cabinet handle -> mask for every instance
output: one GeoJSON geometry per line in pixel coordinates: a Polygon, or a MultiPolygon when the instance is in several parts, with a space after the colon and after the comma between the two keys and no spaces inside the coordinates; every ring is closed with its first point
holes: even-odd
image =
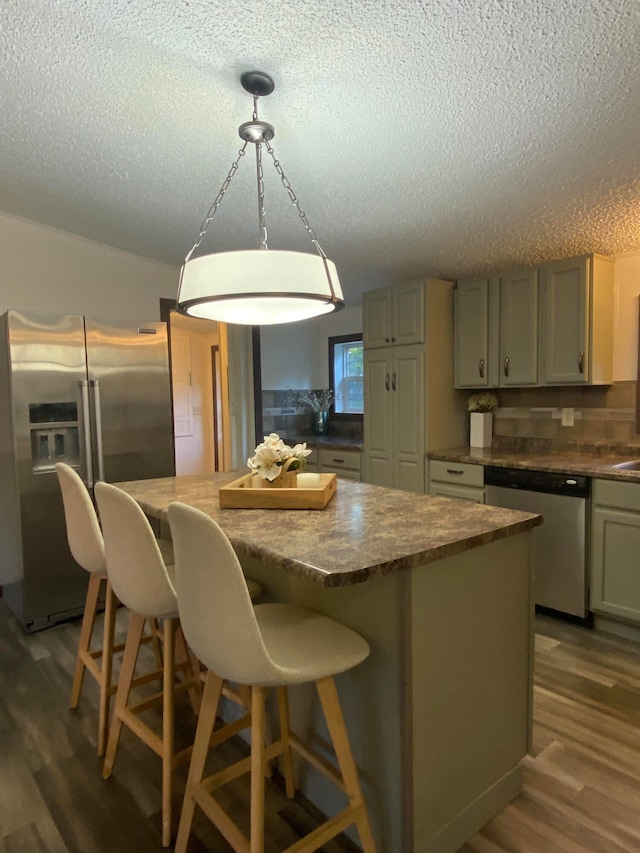
{"type": "Polygon", "coordinates": [[[391,342],[395,342],[396,341],[396,337],[392,336],[391,341],[391,342]]]}
{"type": "Polygon", "coordinates": [[[396,374],[395,371],[392,375],[392,380],[391,382],[393,391],[396,391],[396,374]]]}
{"type": "Polygon", "coordinates": [[[509,357],[505,357],[504,362],[504,373],[505,377],[508,377],[509,375],[510,360],[509,357]]]}
{"type": "Polygon", "coordinates": [[[482,357],[479,361],[479,376],[484,379],[484,365],[485,361],[482,357]]]}
{"type": "Polygon", "coordinates": [[[388,372],[385,376],[385,386],[387,391],[391,390],[390,389],[390,383],[389,385],[390,376],[388,372]]]}
{"type": "Polygon", "coordinates": [[[579,353],[578,362],[578,368],[580,373],[583,374],[584,372],[584,351],[583,351],[579,353]]]}
{"type": "Polygon", "coordinates": [[[461,475],[464,473],[463,470],[460,470],[448,468],[446,470],[448,474],[457,475],[461,475]]]}
{"type": "Polygon", "coordinates": [[[389,343],[390,342],[390,338],[389,337],[385,337],[385,339],[384,339],[386,343],[389,343]]]}
{"type": "Polygon", "coordinates": [[[345,460],[340,458],[333,458],[333,463],[338,464],[344,464],[345,460]]]}

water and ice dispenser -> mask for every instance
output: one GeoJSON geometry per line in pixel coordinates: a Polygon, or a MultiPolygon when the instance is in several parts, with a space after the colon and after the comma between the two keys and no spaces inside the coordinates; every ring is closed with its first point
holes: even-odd
{"type": "Polygon", "coordinates": [[[29,418],[30,424],[32,465],[34,473],[52,471],[58,462],[63,462],[73,467],[78,468],[80,457],[78,407],[75,402],[56,402],[54,403],[37,403],[29,404],[29,418]]]}

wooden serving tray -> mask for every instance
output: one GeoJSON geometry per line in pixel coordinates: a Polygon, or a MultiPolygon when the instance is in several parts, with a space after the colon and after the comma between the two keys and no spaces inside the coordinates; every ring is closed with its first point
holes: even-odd
{"type": "Polygon", "coordinates": [[[337,478],[335,473],[319,474],[320,482],[319,487],[311,488],[251,488],[252,475],[248,474],[224,486],[219,489],[219,500],[221,508],[236,508],[255,509],[259,508],[276,509],[323,509],[337,491],[337,478]]]}

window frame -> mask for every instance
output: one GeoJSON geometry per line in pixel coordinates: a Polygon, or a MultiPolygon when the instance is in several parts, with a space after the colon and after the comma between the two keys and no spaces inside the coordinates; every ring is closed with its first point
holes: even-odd
{"type": "MultiPolygon", "coordinates": [[[[334,370],[335,358],[335,346],[347,343],[359,342],[363,343],[363,332],[332,336],[328,337],[328,347],[329,387],[333,391],[335,400],[336,390],[336,386],[334,370]]],[[[331,415],[331,420],[343,420],[354,421],[363,420],[363,413],[335,412],[335,403],[331,415]]]]}

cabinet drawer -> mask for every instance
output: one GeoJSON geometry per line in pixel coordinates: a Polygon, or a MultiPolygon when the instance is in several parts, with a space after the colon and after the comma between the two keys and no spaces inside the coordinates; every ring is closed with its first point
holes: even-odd
{"type": "Polygon", "coordinates": [[[483,488],[484,486],[484,469],[482,465],[452,462],[437,460],[429,460],[429,480],[437,481],[441,482],[483,488]]]}
{"type": "Polygon", "coordinates": [[[602,505],[629,509],[635,511],[640,511],[640,484],[636,483],[607,480],[594,479],[592,483],[592,503],[595,505],[602,505]]]}
{"type": "Polygon", "coordinates": [[[327,467],[322,467],[322,473],[334,473],[340,478],[352,480],[357,481],[361,481],[361,476],[359,471],[348,469],[341,469],[339,468],[331,469],[327,467]]]}
{"type": "Polygon", "coordinates": [[[361,466],[361,453],[357,451],[350,451],[326,450],[319,450],[319,463],[322,469],[331,469],[339,472],[342,468],[360,471],[361,466]]]}
{"type": "Polygon", "coordinates": [[[445,483],[434,481],[430,481],[429,488],[429,496],[451,497],[478,503],[484,503],[484,489],[475,487],[456,484],[445,483]]]}

